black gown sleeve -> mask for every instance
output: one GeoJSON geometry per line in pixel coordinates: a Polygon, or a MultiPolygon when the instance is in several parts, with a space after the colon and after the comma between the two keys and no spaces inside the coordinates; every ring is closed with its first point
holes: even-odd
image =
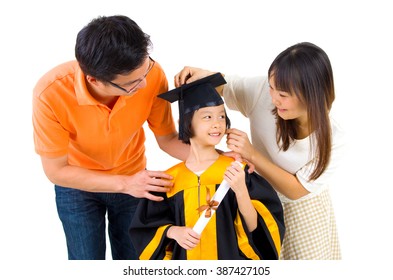
{"type": "Polygon", "coordinates": [[[263,177],[256,173],[248,174],[246,165],[245,173],[246,171],[246,184],[253,204],[258,214],[258,221],[257,228],[249,234],[253,243],[253,247],[257,249],[258,253],[262,259],[268,259],[270,260],[279,259],[280,252],[283,239],[285,232],[284,217],[282,204],[276,192],[273,188],[263,177]]]}
{"type": "Polygon", "coordinates": [[[164,197],[164,200],[160,202],[153,201],[146,199],[141,199],[138,205],[130,226],[130,230],[129,230],[132,242],[140,259],[164,259],[167,250],[171,244],[170,243],[174,241],[166,237],[166,233],[171,225],[175,224],[171,212],[167,197],[163,194],[155,193],[155,195],[160,195],[164,197]]]}

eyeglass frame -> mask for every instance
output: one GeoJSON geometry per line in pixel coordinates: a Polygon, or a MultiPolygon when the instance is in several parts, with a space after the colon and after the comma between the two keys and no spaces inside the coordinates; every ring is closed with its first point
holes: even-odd
{"type": "Polygon", "coordinates": [[[132,87],[132,88],[128,90],[118,85],[117,84],[110,81],[107,81],[108,83],[114,87],[119,89],[127,93],[128,94],[130,93],[137,88],[140,83],[145,79],[154,66],[156,61],[149,56],[149,67],[146,73],[144,74],[143,78],[138,79],[132,82],[133,83],[137,82],[136,83],[136,85],[132,87]]]}

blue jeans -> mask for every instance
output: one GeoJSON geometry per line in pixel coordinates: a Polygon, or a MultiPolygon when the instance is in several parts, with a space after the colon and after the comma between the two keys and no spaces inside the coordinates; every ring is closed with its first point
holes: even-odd
{"type": "Polygon", "coordinates": [[[55,185],[56,199],[57,208],[59,217],[62,222],[66,238],[69,260],[101,260],[105,259],[106,244],[106,212],[108,219],[108,231],[113,260],[128,260],[137,259],[136,252],[131,242],[129,228],[139,200],[129,195],[117,193],[99,193],[87,192],[75,189],[67,188],[55,185]]]}

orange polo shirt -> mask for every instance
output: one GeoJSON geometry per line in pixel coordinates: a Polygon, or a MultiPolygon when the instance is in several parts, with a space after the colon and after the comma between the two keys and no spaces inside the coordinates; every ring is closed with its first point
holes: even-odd
{"type": "Polygon", "coordinates": [[[143,124],[147,121],[150,128],[156,136],[162,136],[176,132],[171,110],[170,103],[156,96],[168,90],[167,79],[160,65],[157,62],[147,76],[147,87],[138,90],[133,96],[120,96],[113,108],[111,109],[95,100],[89,93],[86,86],[84,75],[76,61],[71,61],[58,66],[48,72],[38,81],[33,94],[33,118],[35,150],[40,156],[52,158],[68,155],[69,165],[79,166],[87,169],[103,171],[112,174],[133,174],[144,169],[146,165],[143,124]]]}

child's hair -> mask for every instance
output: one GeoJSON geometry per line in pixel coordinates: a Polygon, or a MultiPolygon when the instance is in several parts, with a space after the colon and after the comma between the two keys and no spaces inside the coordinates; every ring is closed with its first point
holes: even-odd
{"type": "MultiPolygon", "coordinates": [[[[191,139],[194,135],[194,133],[192,127],[192,119],[196,111],[192,111],[192,112],[183,115],[183,135],[182,139],[180,139],[183,143],[188,144],[190,144],[190,137],[191,139]]],[[[226,110],[224,110],[225,114],[226,129],[229,129],[231,125],[230,119],[229,118],[226,112],[226,110]]]]}

